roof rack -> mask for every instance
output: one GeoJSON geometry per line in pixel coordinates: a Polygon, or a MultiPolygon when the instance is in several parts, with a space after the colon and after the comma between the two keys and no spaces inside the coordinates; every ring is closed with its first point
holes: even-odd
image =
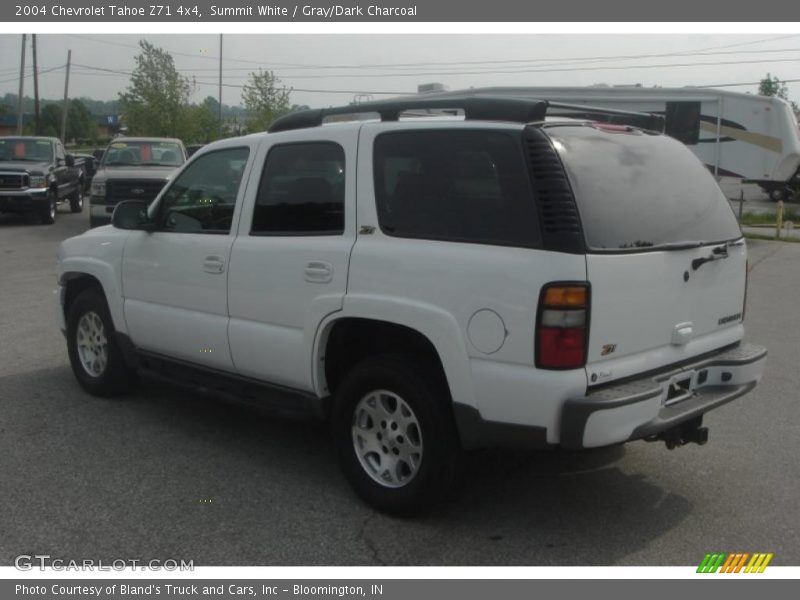
{"type": "Polygon", "coordinates": [[[274,121],[268,131],[272,133],[283,131],[315,127],[322,125],[326,117],[332,116],[377,113],[383,121],[397,121],[403,112],[457,109],[463,110],[465,120],[501,121],[523,123],[540,122],[556,108],[558,116],[563,116],[631,125],[663,132],[663,118],[657,115],[578,105],[555,103],[542,100],[512,97],[461,96],[442,98],[422,98],[416,97],[393,100],[371,102],[340,107],[304,110],[288,114],[274,121]]]}
{"type": "Polygon", "coordinates": [[[664,132],[665,126],[665,117],[658,114],[597,107],[589,105],[554,102],[548,102],[548,115],[604,122],[612,124],[628,125],[651,131],[664,132]]]}

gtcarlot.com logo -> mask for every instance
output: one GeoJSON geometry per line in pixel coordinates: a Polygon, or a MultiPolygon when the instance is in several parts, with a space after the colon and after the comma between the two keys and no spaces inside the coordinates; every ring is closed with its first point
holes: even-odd
{"type": "Polygon", "coordinates": [[[42,570],[51,569],[55,571],[116,571],[133,570],[194,571],[193,560],[173,559],[152,559],[148,560],[130,559],[117,559],[106,561],[99,559],[84,559],[78,560],[53,558],[49,555],[36,555],[20,555],[15,558],[14,565],[17,570],[28,571],[36,569],[42,570]]]}
{"type": "Polygon", "coordinates": [[[703,559],[697,569],[696,573],[763,573],[769,563],[773,557],[773,553],[748,553],[744,552],[734,553],[723,553],[706,553],[703,559]]]}

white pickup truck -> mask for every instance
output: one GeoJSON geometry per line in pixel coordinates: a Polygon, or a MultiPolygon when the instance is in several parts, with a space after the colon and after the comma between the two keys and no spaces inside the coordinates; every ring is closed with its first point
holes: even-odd
{"type": "Polygon", "coordinates": [[[618,112],[607,122],[546,117],[549,103],[508,98],[461,98],[436,101],[422,98],[296,113],[278,120],[269,132],[221,141],[202,148],[151,203],[124,201],[114,211],[112,224],[62,242],[58,267],[58,315],[77,380],[90,394],[111,395],[128,391],[141,371],[287,412],[315,414],[329,420],[341,464],[349,481],[364,499],[383,510],[405,514],[428,507],[453,480],[463,449],[500,444],[577,448],[602,446],[640,439],[665,441],[668,447],[707,440],[703,414],[752,390],[762,375],[767,350],[742,341],[747,277],[746,247],[738,224],[712,176],[684,145],[653,130],[626,125],[618,112]],[[352,111],[377,113],[380,119],[325,124],[326,119],[352,111]],[[461,116],[418,117],[445,102],[461,116]]]}

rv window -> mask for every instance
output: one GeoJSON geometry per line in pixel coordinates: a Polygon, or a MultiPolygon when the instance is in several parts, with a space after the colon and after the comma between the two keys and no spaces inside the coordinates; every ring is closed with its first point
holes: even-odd
{"type": "Polygon", "coordinates": [[[701,102],[666,102],[666,120],[665,129],[667,134],[687,145],[694,145],[698,143],[700,126],[701,106],[701,102]]]}

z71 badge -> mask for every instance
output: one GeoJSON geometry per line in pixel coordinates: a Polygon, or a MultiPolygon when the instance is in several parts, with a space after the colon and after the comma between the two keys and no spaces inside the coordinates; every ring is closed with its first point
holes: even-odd
{"type": "Polygon", "coordinates": [[[602,346],[601,351],[601,356],[605,356],[610,354],[614,352],[616,348],[616,344],[607,344],[602,346]]]}

